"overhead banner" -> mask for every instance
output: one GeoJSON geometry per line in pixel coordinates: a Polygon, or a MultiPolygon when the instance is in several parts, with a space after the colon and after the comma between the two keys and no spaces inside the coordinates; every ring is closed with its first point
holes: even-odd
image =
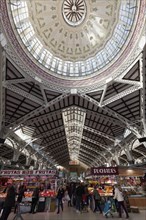
{"type": "Polygon", "coordinates": [[[1,176],[5,175],[9,176],[7,175],[49,175],[53,176],[57,174],[57,171],[55,170],[51,170],[51,169],[49,170],[1,170],[0,173],[1,176]]]}
{"type": "Polygon", "coordinates": [[[91,175],[119,175],[118,168],[119,167],[95,167],[91,168],[91,175]]]}

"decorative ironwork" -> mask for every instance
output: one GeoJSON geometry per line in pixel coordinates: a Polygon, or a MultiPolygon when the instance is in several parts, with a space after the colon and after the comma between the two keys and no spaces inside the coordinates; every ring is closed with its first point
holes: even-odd
{"type": "Polygon", "coordinates": [[[86,5],[84,0],[64,0],[62,9],[63,15],[64,18],[67,23],[68,24],[72,26],[77,26],[81,24],[84,20],[86,16],[86,5]]]}

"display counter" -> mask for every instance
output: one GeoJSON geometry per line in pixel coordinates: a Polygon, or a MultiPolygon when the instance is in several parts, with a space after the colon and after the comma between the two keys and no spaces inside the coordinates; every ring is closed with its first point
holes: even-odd
{"type": "Polygon", "coordinates": [[[134,206],[139,208],[140,209],[146,209],[146,196],[138,195],[131,195],[128,197],[129,199],[130,206],[134,206]]]}
{"type": "MultiPolygon", "coordinates": [[[[50,207],[54,206],[56,209],[56,192],[53,190],[46,190],[42,192],[40,192],[39,198],[38,207],[37,211],[39,212],[50,211],[54,210],[54,207],[53,209],[50,207]]],[[[33,192],[31,190],[30,192],[26,192],[24,193],[24,197],[22,198],[22,202],[25,203],[31,203],[32,201],[32,196],[33,192]]],[[[1,206],[1,205],[5,200],[7,194],[5,193],[0,192],[0,208],[1,206]]]]}
{"type": "MultiPolygon", "coordinates": [[[[98,191],[101,197],[104,197],[113,196],[113,187],[109,185],[106,185],[105,183],[104,188],[105,189],[99,188],[98,187],[98,191]]],[[[88,191],[91,196],[93,193],[94,187],[88,187],[88,191]]]]}

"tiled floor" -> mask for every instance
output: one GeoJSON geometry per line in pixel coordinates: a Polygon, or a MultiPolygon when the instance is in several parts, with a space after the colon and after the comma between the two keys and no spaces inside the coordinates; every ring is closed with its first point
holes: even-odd
{"type": "MultiPolygon", "coordinates": [[[[56,214],[56,212],[52,213],[50,212],[49,214],[48,212],[32,214],[23,214],[22,216],[24,220],[105,220],[106,218],[102,215],[98,213],[94,213],[91,211],[87,212],[89,213],[84,213],[80,214],[76,213],[75,209],[70,207],[71,208],[65,207],[64,212],[59,213],[61,214],[56,214]]],[[[129,214],[130,216],[129,220],[146,220],[146,210],[144,211],[144,210],[137,214],[131,213],[129,214]]],[[[114,213],[114,217],[113,220],[119,220],[118,215],[117,213],[114,213]]],[[[14,216],[13,212],[9,217],[8,220],[13,220],[14,216]]],[[[124,214],[122,219],[126,219],[125,218],[124,214]]],[[[109,217],[108,217],[109,220],[113,218],[109,217]]]]}

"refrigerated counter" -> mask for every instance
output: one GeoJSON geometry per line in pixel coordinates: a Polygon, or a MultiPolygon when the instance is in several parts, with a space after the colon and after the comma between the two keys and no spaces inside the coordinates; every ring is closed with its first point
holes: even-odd
{"type": "Polygon", "coordinates": [[[140,209],[146,209],[146,196],[140,195],[129,195],[129,200],[130,206],[134,206],[139,208],[140,209]]]}

